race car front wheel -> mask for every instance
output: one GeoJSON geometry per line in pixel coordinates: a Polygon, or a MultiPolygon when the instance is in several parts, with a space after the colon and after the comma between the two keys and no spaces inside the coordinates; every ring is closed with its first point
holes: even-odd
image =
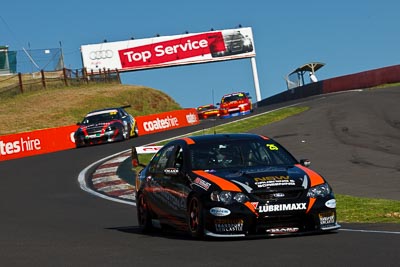
{"type": "Polygon", "coordinates": [[[134,136],[137,137],[139,136],[139,132],[137,127],[135,124],[134,129],[134,136]]]}
{"type": "Polygon", "coordinates": [[[133,127],[131,127],[130,133],[130,137],[138,137],[139,135],[138,129],[136,125],[137,124],[133,125],[133,127]]]}
{"type": "Polygon", "coordinates": [[[193,237],[198,238],[202,238],[204,235],[204,227],[203,210],[203,206],[201,202],[197,196],[193,196],[190,200],[188,210],[188,224],[190,233],[193,237]]]}
{"type": "Polygon", "coordinates": [[[139,194],[137,201],[137,217],[139,225],[139,228],[144,232],[151,232],[153,229],[151,214],[148,207],[147,203],[143,194],[139,194]]]}

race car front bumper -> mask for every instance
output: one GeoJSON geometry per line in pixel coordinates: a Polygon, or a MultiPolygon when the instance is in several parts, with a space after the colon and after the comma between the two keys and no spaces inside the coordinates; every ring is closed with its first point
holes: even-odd
{"type": "Polygon", "coordinates": [[[218,217],[210,215],[210,213],[206,211],[204,215],[205,221],[205,235],[212,237],[234,237],[257,236],[299,235],[316,233],[336,230],[341,227],[336,221],[336,213],[335,208],[306,214],[298,212],[299,213],[277,215],[259,216],[249,211],[243,210],[236,212],[232,210],[232,213],[228,216],[218,217]]]}

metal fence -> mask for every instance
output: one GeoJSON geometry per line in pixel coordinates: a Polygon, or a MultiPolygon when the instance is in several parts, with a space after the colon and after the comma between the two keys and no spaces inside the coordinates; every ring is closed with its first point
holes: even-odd
{"type": "Polygon", "coordinates": [[[38,72],[28,73],[9,74],[0,76],[0,96],[9,95],[14,95],[30,91],[45,89],[50,87],[53,88],[86,84],[105,83],[116,83],[121,84],[120,75],[118,70],[101,70],[98,72],[88,72],[85,68],[73,70],[71,69],[63,68],[62,70],[54,71],[46,71],[42,70],[38,72]]]}

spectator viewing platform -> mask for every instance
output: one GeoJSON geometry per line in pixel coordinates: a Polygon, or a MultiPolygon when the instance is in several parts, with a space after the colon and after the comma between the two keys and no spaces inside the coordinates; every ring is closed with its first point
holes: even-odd
{"type": "Polygon", "coordinates": [[[310,83],[319,81],[314,73],[325,65],[325,63],[317,62],[311,62],[297,68],[286,76],[285,79],[287,84],[287,88],[288,90],[294,88],[305,85],[306,84],[304,80],[304,74],[308,72],[309,73],[310,83]]]}

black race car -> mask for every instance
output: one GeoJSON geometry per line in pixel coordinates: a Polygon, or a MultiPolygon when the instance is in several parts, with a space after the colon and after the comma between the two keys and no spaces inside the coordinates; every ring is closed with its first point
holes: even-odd
{"type": "Polygon", "coordinates": [[[84,118],[83,121],[78,123],[79,127],[74,134],[75,146],[78,147],[124,140],[138,136],[138,131],[134,117],[123,109],[131,106],[122,106],[124,107],[109,108],[92,111],[87,114],[84,118]]]}
{"type": "MultiPolygon", "coordinates": [[[[297,161],[285,148],[270,138],[253,134],[216,134],[181,138],[170,142],[162,147],[142,170],[136,173],[136,201],[139,226],[145,231],[165,225],[188,231],[193,237],[241,237],[253,235],[261,235],[272,236],[330,231],[340,228],[336,219],[336,202],[332,189],[323,177],[307,167],[311,163],[307,160],[297,161]]],[[[134,166],[140,165],[136,148],[132,148],[132,162],[134,166]]]]}

